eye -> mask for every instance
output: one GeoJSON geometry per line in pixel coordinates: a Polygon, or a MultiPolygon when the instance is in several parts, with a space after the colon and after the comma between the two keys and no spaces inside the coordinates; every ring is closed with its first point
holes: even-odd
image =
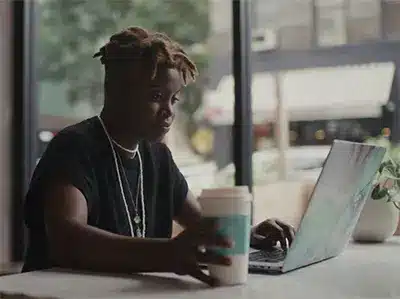
{"type": "Polygon", "coordinates": [[[159,100],[163,97],[162,96],[161,92],[157,91],[153,93],[152,96],[152,100],[155,101],[161,101],[159,100]]]}
{"type": "Polygon", "coordinates": [[[175,104],[181,100],[177,97],[175,95],[172,99],[172,104],[175,104]]]}

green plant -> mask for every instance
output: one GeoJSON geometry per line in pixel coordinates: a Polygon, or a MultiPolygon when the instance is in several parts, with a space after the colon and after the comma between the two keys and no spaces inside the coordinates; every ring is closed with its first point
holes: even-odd
{"type": "Polygon", "coordinates": [[[374,187],[371,194],[371,198],[374,200],[385,200],[394,204],[394,206],[400,210],[400,200],[398,196],[400,189],[400,147],[391,143],[386,137],[380,136],[376,138],[367,139],[366,143],[371,144],[382,146],[387,149],[386,156],[381,164],[374,182],[374,187]]]}

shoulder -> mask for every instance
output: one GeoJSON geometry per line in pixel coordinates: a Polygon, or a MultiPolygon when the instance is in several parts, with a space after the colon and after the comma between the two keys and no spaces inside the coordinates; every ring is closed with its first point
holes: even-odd
{"type": "Polygon", "coordinates": [[[93,121],[92,119],[88,119],[81,122],[63,129],[51,140],[42,156],[41,156],[35,172],[41,173],[41,170],[45,170],[62,167],[72,167],[72,165],[88,165],[92,159],[96,148],[98,148],[95,143],[95,138],[92,133],[93,121]]]}
{"type": "Polygon", "coordinates": [[[94,167],[96,164],[93,155],[96,151],[91,130],[93,119],[88,119],[81,122],[61,130],[50,142],[36,167],[31,180],[31,187],[40,182],[53,181],[57,179],[61,179],[69,181],[84,181],[94,176],[94,167]]]}
{"type": "Polygon", "coordinates": [[[78,151],[83,149],[91,145],[94,141],[92,132],[94,129],[94,119],[90,118],[85,120],[81,122],[65,128],[59,132],[51,141],[48,146],[45,155],[49,152],[56,151],[60,151],[64,152],[68,150],[73,150],[78,151]]]}
{"type": "Polygon", "coordinates": [[[170,150],[166,144],[161,142],[151,142],[153,143],[147,142],[143,142],[142,147],[148,151],[154,158],[156,160],[160,162],[164,161],[164,162],[168,161],[173,160],[171,151],[170,150]]]}
{"type": "Polygon", "coordinates": [[[150,162],[153,166],[154,170],[159,173],[160,176],[171,175],[172,172],[176,172],[177,167],[175,163],[170,150],[167,145],[161,142],[144,142],[140,145],[141,147],[141,152],[144,158],[145,165],[150,162]]]}
{"type": "Polygon", "coordinates": [[[91,132],[92,120],[88,119],[80,123],[73,125],[62,130],[52,139],[36,167],[30,182],[29,189],[26,195],[25,211],[26,222],[28,227],[42,222],[43,202],[44,194],[50,190],[53,186],[59,182],[70,184],[79,190],[89,202],[94,197],[96,178],[94,172],[94,168],[95,164],[92,158],[93,151],[91,132]]]}

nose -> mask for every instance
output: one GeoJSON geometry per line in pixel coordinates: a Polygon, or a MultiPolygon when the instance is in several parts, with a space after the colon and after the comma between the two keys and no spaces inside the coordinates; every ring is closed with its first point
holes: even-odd
{"type": "Polygon", "coordinates": [[[166,119],[173,117],[174,113],[172,104],[169,102],[168,102],[164,104],[161,109],[162,109],[160,113],[163,118],[166,119]]]}

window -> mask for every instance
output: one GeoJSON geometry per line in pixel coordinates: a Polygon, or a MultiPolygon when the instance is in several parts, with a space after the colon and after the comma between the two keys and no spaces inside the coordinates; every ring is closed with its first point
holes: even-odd
{"type": "Polygon", "coordinates": [[[392,115],[388,109],[395,67],[393,63],[376,63],[363,65],[341,65],[337,66],[288,70],[277,72],[261,71],[253,74],[252,102],[255,145],[252,159],[253,163],[254,197],[256,206],[269,207],[264,210],[255,210],[255,220],[259,221],[266,217],[280,217],[294,224],[298,223],[307,204],[308,197],[307,189],[309,185],[313,186],[317,180],[334,138],[362,143],[369,138],[391,133],[387,125],[391,121],[392,115]],[[363,86],[363,88],[354,88],[354,86],[363,86]]]}
{"type": "MultiPolygon", "coordinates": [[[[178,108],[176,121],[166,140],[172,151],[178,165],[186,177],[192,190],[197,193],[203,188],[214,186],[228,186],[234,184],[234,171],[231,148],[234,100],[231,59],[232,37],[232,0],[128,0],[124,1],[106,0],[91,1],[41,0],[38,5],[41,13],[39,46],[40,84],[40,110],[38,139],[43,143],[38,158],[45,148],[46,144],[57,131],[68,125],[98,113],[102,104],[102,67],[90,57],[112,33],[127,26],[138,25],[152,29],[163,30],[173,38],[181,42],[197,63],[201,72],[200,78],[184,92],[184,99],[178,108]]],[[[315,178],[318,174],[335,130],[342,134],[350,127],[354,127],[352,138],[361,140],[365,134],[377,135],[380,121],[376,104],[368,109],[355,109],[369,115],[344,115],[350,111],[343,103],[336,105],[337,110],[324,108],[313,112],[314,116],[303,117],[311,110],[303,102],[312,100],[314,104],[328,98],[332,101],[345,101],[350,97],[362,99],[372,96],[376,99],[382,99],[381,94],[376,96],[378,78],[387,78],[372,71],[372,78],[341,65],[338,70],[326,69],[289,71],[278,73],[260,72],[253,75],[253,133],[255,137],[253,160],[255,191],[256,200],[269,192],[259,191],[280,179],[280,163],[277,146],[277,98],[290,99],[296,113],[287,113],[287,140],[289,147],[287,154],[288,177],[292,179],[315,178]],[[355,84],[368,87],[354,91],[355,84]],[[322,112],[328,112],[334,114],[321,118],[322,112]],[[316,148],[320,149],[317,157],[313,154],[316,148]],[[327,81],[334,85],[324,86],[327,81]],[[358,79],[366,81],[354,83],[358,79]]],[[[252,13],[255,17],[251,26],[262,31],[267,45],[274,45],[276,40],[277,47],[269,46],[268,51],[276,48],[298,50],[312,48],[314,40],[321,47],[338,46],[349,43],[359,43],[378,39],[382,30],[389,40],[400,38],[400,24],[397,15],[400,10],[399,1],[384,1],[382,14],[384,26],[380,26],[381,9],[377,1],[315,0],[254,0],[252,13]]],[[[370,67],[360,67],[361,71],[369,71],[370,67]]],[[[268,216],[281,216],[277,213],[268,216]]]]}
{"type": "Polygon", "coordinates": [[[400,1],[396,0],[384,0],[382,4],[382,8],[383,34],[384,38],[391,40],[400,40],[400,1]]]}
{"type": "Polygon", "coordinates": [[[315,6],[316,14],[316,18],[315,22],[317,38],[317,42],[319,46],[336,46],[345,44],[347,41],[346,24],[346,20],[345,7],[343,1],[320,1],[322,0],[316,2],[316,8],[315,6]]]}
{"type": "Polygon", "coordinates": [[[210,24],[214,33],[217,33],[230,31],[232,22],[232,13],[231,8],[230,1],[222,0],[209,0],[209,4],[211,8],[209,12],[210,20],[210,24]]]}
{"type": "Polygon", "coordinates": [[[252,22],[253,28],[262,29],[268,28],[275,29],[278,27],[278,14],[280,6],[281,5],[279,0],[272,0],[268,1],[260,0],[252,0],[251,4],[252,12],[251,20],[252,22]]]}
{"type": "Polygon", "coordinates": [[[39,30],[40,34],[39,47],[40,83],[40,109],[38,138],[41,143],[39,157],[54,134],[66,126],[99,113],[103,99],[103,70],[101,65],[91,57],[112,33],[129,26],[138,26],[163,31],[182,44],[190,55],[196,62],[201,74],[197,81],[185,90],[183,100],[177,110],[177,117],[173,128],[166,139],[178,165],[188,180],[190,187],[196,193],[202,188],[214,185],[216,175],[221,167],[230,162],[232,119],[221,119],[233,111],[233,101],[214,101],[217,86],[222,77],[229,74],[231,57],[228,52],[229,42],[218,44],[219,53],[212,46],[213,37],[226,36],[225,41],[231,41],[231,1],[219,0],[208,1],[188,0],[176,0],[172,1],[156,0],[147,1],[139,0],[124,1],[106,0],[90,1],[44,0],[39,2],[40,18],[39,30]],[[214,73],[209,67],[212,61],[218,61],[217,57],[221,52],[227,62],[218,68],[218,73],[214,73]]]}
{"type": "Polygon", "coordinates": [[[348,40],[349,43],[359,43],[379,40],[381,37],[381,9],[380,2],[375,0],[359,0],[355,1],[349,1],[348,6],[347,20],[348,40]]]}
{"type": "Polygon", "coordinates": [[[296,1],[292,0],[276,1],[265,1],[259,0],[252,2],[254,14],[256,20],[257,28],[275,30],[278,36],[278,47],[284,49],[307,49],[311,47],[312,41],[312,0],[296,1]]]}
{"type": "Polygon", "coordinates": [[[0,204],[2,207],[0,211],[0,271],[5,269],[1,268],[10,264],[12,259],[12,246],[11,241],[13,224],[12,222],[13,218],[10,214],[11,209],[7,207],[12,206],[12,199],[17,202],[18,198],[14,193],[14,197],[11,196],[12,176],[12,166],[11,162],[12,158],[11,150],[12,138],[12,127],[10,111],[12,111],[12,89],[11,55],[12,40],[11,23],[11,2],[7,1],[0,1],[0,91],[0,104],[1,106],[0,113],[2,120],[0,127],[1,134],[0,157],[2,166],[0,174],[2,178],[0,188],[2,195],[0,199],[0,204]]]}

